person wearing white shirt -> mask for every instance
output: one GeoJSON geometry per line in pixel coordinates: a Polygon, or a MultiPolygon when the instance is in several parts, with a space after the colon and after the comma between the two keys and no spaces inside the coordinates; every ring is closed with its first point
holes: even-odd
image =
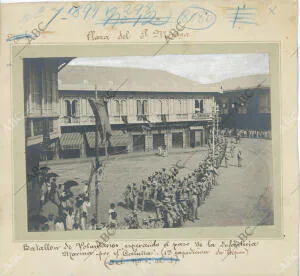
{"type": "Polygon", "coordinates": [[[55,231],[65,231],[65,227],[63,221],[60,219],[59,218],[55,224],[55,231]]]}
{"type": "Polygon", "coordinates": [[[73,230],[73,226],[75,222],[75,215],[72,209],[70,209],[67,214],[66,219],[66,230],[73,230]]]}
{"type": "Polygon", "coordinates": [[[81,229],[84,230],[86,229],[86,225],[88,214],[88,207],[92,206],[91,205],[87,198],[86,198],[84,202],[82,204],[81,209],[82,207],[82,212],[80,224],[81,224],[81,229]]]}

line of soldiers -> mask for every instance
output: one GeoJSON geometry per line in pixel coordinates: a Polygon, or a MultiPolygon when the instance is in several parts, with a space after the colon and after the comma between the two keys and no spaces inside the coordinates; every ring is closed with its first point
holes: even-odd
{"type": "Polygon", "coordinates": [[[248,138],[267,139],[271,139],[271,131],[267,130],[246,129],[231,129],[225,128],[221,130],[222,135],[229,137],[238,136],[242,138],[248,138]]]}
{"type": "Polygon", "coordinates": [[[142,181],[138,188],[136,183],[127,186],[126,192],[124,193],[125,203],[133,212],[125,220],[129,228],[162,228],[180,227],[186,221],[194,221],[199,219],[198,213],[198,209],[208,196],[210,192],[217,183],[216,178],[218,174],[217,171],[223,160],[226,154],[227,142],[226,138],[220,137],[216,139],[214,151],[215,156],[213,156],[213,148],[209,149],[207,157],[199,163],[199,167],[182,179],[179,179],[179,171],[175,166],[168,170],[164,168],[160,171],[157,171],[146,180],[142,181]],[[139,208],[142,212],[155,210],[155,217],[150,216],[141,223],[139,223],[137,213],[139,208]]]}

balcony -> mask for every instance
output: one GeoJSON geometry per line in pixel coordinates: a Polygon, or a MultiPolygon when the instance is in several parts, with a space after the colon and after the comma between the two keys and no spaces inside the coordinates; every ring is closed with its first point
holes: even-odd
{"type": "Polygon", "coordinates": [[[181,120],[187,120],[188,118],[188,114],[187,113],[185,114],[176,114],[176,119],[181,120]]]}
{"type": "Polygon", "coordinates": [[[212,119],[212,114],[210,113],[193,113],[192,115],[192,119],[195,120],[204,120],[202,119],[207,120],[212,119]]]}
{"type": "Polygon", "coordinates": [[[169,115],[167,114],[157,114],[156,117],[157,121],[165,122],[169,121],[169,115]]]}
{"type": "Polygon", "coordinates": [[[115,116],[109,116],[110,123],[113,124],[128,124],[128,116],[126,115],[117,115],[115,116]]]}
{"type": "Polygon", "coordinates": [[[137,121],[145,121],[149,120],[149,115],[143,114],[139,115],[137,115],[137,121]]]}
{"type": "Polygon", "coordinates": [[[73,117],[65,116],[60,118],[60,124],[64,126],[65,125],[88,125],[95,124],[95,120],[94,116],[89,116],[73,117]]]}
{"type": "MultiPolygon", "coordinates": [[[[212,114],[208,113],[186,113],[184,114],[159,114],[145,115],[139,114],[141,115],[110,115],[109,118],[111,124],[141,124],[145,122],[160,123],[170,122],[183,121],[194,121],[196,120],[201,121],[212,120],[212,114]]],[[[60,125],[63,126],[88,125],[95,125],[95,120],[94,116],[69,117],[65,116],[60,118],[60,125]]]]}

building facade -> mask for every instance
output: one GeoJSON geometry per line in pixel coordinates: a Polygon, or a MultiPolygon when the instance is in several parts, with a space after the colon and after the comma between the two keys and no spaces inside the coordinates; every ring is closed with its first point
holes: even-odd
{"type": "Polygon", "coordinates": [[[68,63],[72,59],[50,58],[33,58],[31,59],[24,59],[23,73],[24,77],[24,107],[25,129],[26,151],[26,168],[27,176],[28,206],[29,216],[39,212],[40,192],[39,178],[35,174],[41,160],[54,159],[58,156],[58,144],[61,134],[59,122],[59,113],[58,74],[59,70],[68,63]]]}
{"type": "MultiPolygon", "coordinates": [[[[157,151],[159,146],[164,146],[170,151],[173,149],[203,146],[207,143],[209,129],[211,128],[215,106],[215,98],[213,94],[179,92],[173,93],[158,92],[126,91],[113,91],[113,96],[108,103],[108,111],[113,133],[112,138],[112,153],[135,152],[142,152],[157,151]]],[[[74,157],[93,156],[95,144],[94,136],[95,126],[95,119],[87,99],[91,98],[102,97],[112,92],[105,91],[98,92],[94,91],[80,91],[60,90],[60,121],[62,136],[60,141],[61,151],[61,157],[74,157]]],[[[102,145],[103,150],[99,152],[104,155],[104,145],[102,145]]]]}
{"type": "Polygon", "coordinates": [[[244,77],[231,80],[233,84],[224,83],[224,92],[217,97],[217,101],[220,117],[220,125],[224,128],[258,130],[271,130],[271,97],[269,76],[265,75],[260,75],[258,76],[244,77]]]}

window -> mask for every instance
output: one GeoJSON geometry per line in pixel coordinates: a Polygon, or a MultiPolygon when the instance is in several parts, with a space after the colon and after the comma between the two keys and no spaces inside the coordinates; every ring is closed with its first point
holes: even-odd
{"type": "Polygon", "coordinates": [[[204,100],[195,100],[195,113],[202,113],[204,112],[203,101],[204,100]]]}
{"type": "Polygon", "coordinates": [[[52,88],[52,77],[51,73],[50,73],[46,71],[43,75],[44,75],[45,79],[44,81],[46,88],[45,86],[46,99],[46,103],[47,109],[52,109],[52,103],[53,99],[52,88]]]}
{"type": "Polygon", "coordinates": [[[178,114],[183,114],[183,105],[182,100],[176,100],[175,103],[175,113],[178,114]]]}
{"type": "Polygon", "coordinates": [[[77,100],[73,100],[72,105],[72,116],[74,117],[78,117],[79,113],[78,110],[79,112],[78,107],[78,102],[77,100]]]}
{"type": "Polygon", "coordinates": [[[48,128],[49,132],[53,132],[54,130],[54,120],[50,120],[52,119],[48,120],[48,128]]]}
{"type": "Polygon", "coordinates": [[[148,101],[146,100],[137,100],[137,118],[139,121],[144,120],[146,120],[144,119],[148,117],[144,115],[148,115],[148,101]]]}
{"type": "Polygon", "coordinates": [[[28,119],[26,119],[26,128],[25,129],[26,133],[26,137],[30,137],[31,135],[31,121],[28,119]]]}
{"type": "Polygon", "coordinates": [[[144,100],[142,106],[143,115],[144,113],[145,115],[148,114],[148,101],[146,100],[144,100]]]}
{"type": "Polygon", "coordinates": [[[114,102],[115,106],[114,115],[116,116],[120,116],[120,104],[118,100],[115,100],[114,102]]]}
{"type": "Polygon", "coordinates": [[[222,98],[221,100],[220,98],[219,106],[220,114],[228,114],[229,103],[227,98],[222,98]]]}
{"type": "Polygon", "coordinates": [[[182,100],[176,100],[174,104],[174,109],[176,116],[176,118],[181,119],[187,119],[188,117],[188,115],[186,109],[186,102],[182,100]]]}
{"type": "Polygon", "coordinates": [[[241,114],[247,114],[247,103],[245,103],[241,102],[239,107],[238,108],[238,113],[241,114]]]}
{"type": "Polygon", "coordinates": [[[203,100],[200,100],[200,108],[199,106],[200,110],[200,113],[203,113],[204,111],[203,100]]]}
{"type": "Polygon", "coordinates": [[[119,117],[123,115],[127,115],[127,105],[126,100],[120,100],[122,101],[116,100],[114,102],[114,110],[113,114],[114,116],[118,116],[119,117]]]}
{"type": "Polygon", "coordinates": [[[147,115],[148,113],[148,101],[146,100],[137,100],[137,115],[147,115]]]}
{"type": "Polygon", "coordinates": [[[142,102],[139,100],[137,100],[137,115],[141,115],[142,113],[142,102]]]}
{"type": "Polygon", "coordinates": [[[42,104],[42,77],[41,66],[38,71],[36,64],[35,66],[33,63],[31,66],[32,75],[31,73],[32,79],[31,87],[32,97],[33,109],[36,110],[41,110],[42,104]]]}
{"type": "Polygon", "coordinates": [[[43,120],[34,120],[33,123],[33,128],[34,136],[41,135],[43,134],[43,120]]]}
{"type": "Polygon", "coordinates": [[[69,100],[65,100],[65,116],[70,117],[71,117],[71,105],[69,100]]]}
{"type": "Polygon", "coordinates": [[[167,115],[169,112],[169,100],[165,100],[167,101],[162,101],[162,114],[163,114],[167,115]]]}
{"type": "Polygon", "coordinates": [[[259,113],[263,113],[267,114],[271,113],[271,112],[270,95],[268,94],[263,94],[259,96],[259,113]]]}
{"type": "Polygon", "coordinates": [[[159,113],[160,115],[163,114],[163,102],[161,99],[159,102],[159,113]]]}
{"type": "Polygon", "coordinates": [[[127,104],[126,100],[122,100],[120,106],[120,115],[127,115],[127,104]]]}

